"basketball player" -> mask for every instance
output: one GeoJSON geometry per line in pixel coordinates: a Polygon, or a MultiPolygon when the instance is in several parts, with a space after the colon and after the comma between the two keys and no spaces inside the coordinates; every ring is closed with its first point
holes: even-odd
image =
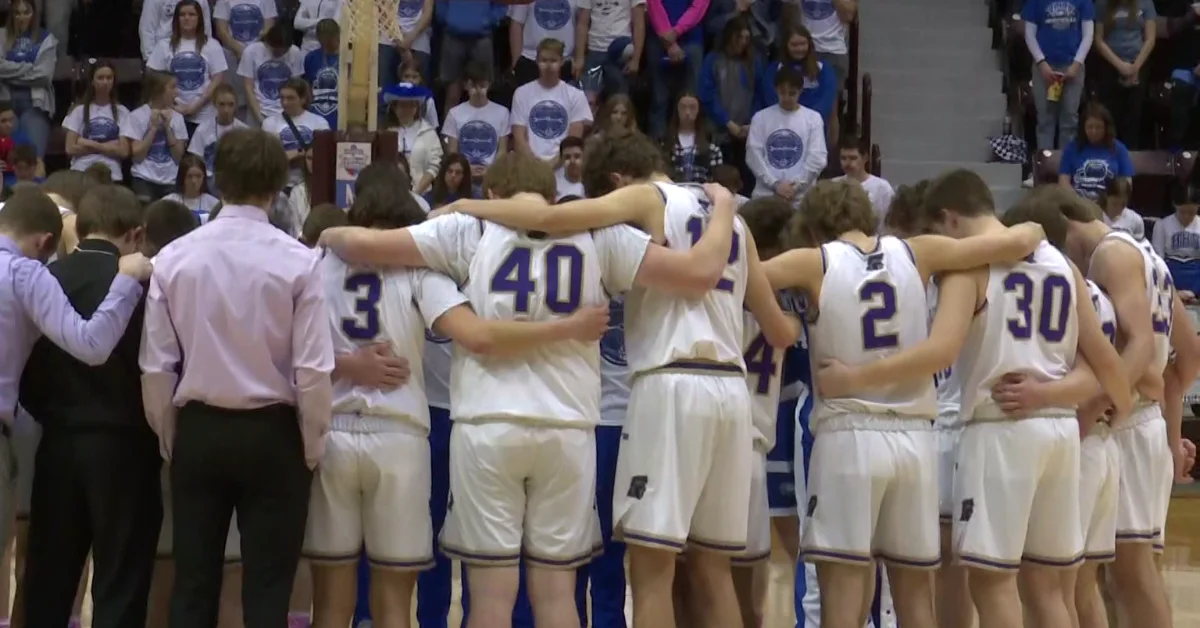
{"type": "MultiPolygon", "coordinates": [[[[975,614],[967,584],[967,571],[952,559],[952,484],[956,454],[961,434],[959,419],[961,388],[952,366],[934,375],[935,386],[938,399],[938,413],[935,423],[939,447],[938,471],[939,487],[939,512],[942,560],[935,577],[935,596],[938,624],[941,628],[971,628],[975,623],[975,614]]],[[[929,180],[923,180],[912,186],[904,185],[900,186],[885,213],[884,228],[890,234],[904,239],[931,233],[928,224],[919,217],[929,180]]],[[[930,323],[934,319],[940,295],[936,278],[927,285],[927,298],[930,323]]]]}
{"type": "Polygon", "coordinates": [[[1175,375],[1190,383],[1195,376],[1195,335],[1191,329],[1172,330],[1173,324],[1190,327],[1190,319],[1177,295],[1168,267],[1148,243],[1105,225],[1099,207],[1070,195],[1057,204],[1068,221],[1067,252],[1112,299],[1123,345],[1121,351],[1127,377],[1138,386],[1137,402],[1129,422],[1117,424],[1113,437],[1120,451],[1121,466],[1116,533],[1116,560],[1113,566],[1113,594],[1124,612],[1150,628],[1171,626],[1170,608],[1153,556],[1154,549],[1161,546],[1175,470],[1170,460],[1181,466],[1186,457],[1181,444],[1180,425],[1166,425],[1156,382],[1167,367],[1172,344],[1176,350],[1175,375]]]}
{"type": "MultiPolygon", "coordinates": [[[[705,290],[688,301],[671,294],[636,290],[625,300],[626,348],[634,380],[615,482],[613,513],[616,533],[626,543],[630,560],[634,624],[670,628],[676,625],[672,596],[676,555],[688,544],[688,571],[699,615],[718,626],[738,625],[740,616],[730,574],[729,558],[745,553],[752,457],[749,394],[744,384],[742,297],[773,348],[782,349],[793,344],[799,333],[798,321],[783,314],[762,274],[753,239],[738,222],[734,245],[719,261],[728,266],[718,282],[703,284],[705,290]]],[[[681,256],[691,242],[691,254],[702,244],[708,202],[699,201],[694,190],[671,183],[662,170],[658,149],[647,137],[636,133],[607,133],[585,153],[583,182],[589,199],[563,204],[551,212],[513,202],[460,202],[454,209],[519,228],[566,232],[623,223],[637,226],[681,256]]]]}
{"type": "MultiPolygon", "coordinates": [[[[927,571],[940,563],[935,501],[937,501],[937,446],[929,421],[937,414],[932,372],[926,380],[910,378],[891,387],[871,383],[872,394],[842,400],[821,390],[814,408],[816,434],[802,547],[806,560],[815,562],[821,592],[821,626],[861,627],[867,614],[874,576],[874,556],[886,560],[899,624],[933,625],[933,592],[927,571]]],[[[774,289],[799,288],[818,306],[808,315],[822,317],[832,325],[845,325],[845,320],[862,320],[850,327],[860,333],[820,333],[822,318],[810,325],[814,332],[808,337],[814,363],[828,358],[863,364],[919,343],[928,337],[925,287],[935,273],[963,269],[981,261],[1017,259],[1033,250],[1043,233],[1035,224],[962,243],[931,235],[906,241],[874,235],[878,220],[862,186],[843,181],[818,183],[802,203],[797,229],[808,231],[821,248],[792,250],[765,264],[774,289]]]]}
{"type": "MultiPolygon", "coordinates": [[[[853,367],[831,361],[818,373],[819,390],[826,395],[841,395],[876,384],[910,381],[940,371],[958,358],[955,369],[962,384],[962,432],[954,480],[957,511],[954,526],[957,559],[969,566],[968,582],[982,628],[1022,626],[1022,613],[1015,575],[1023,560],[1029,595],[1024,601],[1039,626],[1065,626],[1072,622],[1065,601],[1071,574],[1082,558],[1083,540],[1079,525],[1062,525],[1062,521],[1078,521],[1079,439],[1073,408],[1045,409],[1018,421],[1009,421],[991,398],[991,387],[1007,373],[1019,372],[1045,379],[1062,379],[1075,363],[1076,346],[1088,360],[1120,418],[1131,405],[1129,385],[1116,352],[1100,328],[1086,285],[1074,267],[1049,243],[1039,244],[1032,255],[1013,265],[994,264],[963,275],[947,275],[940,278],[938,309],[927,341],[883,359],[853,367]],[[1034,469],[1032,474],[1007,475],[1015,468],[1034,469]]],[[[927,190],[922,215],[935,229],[959,238],[1000,234],[1005,229],[995,216],[991,193],[978,174],[956,169],[937,178],[927,190]]]]}
{"type": "MultiPolygon", "coordinates": [[[[457,353],[452,393],[455,423],[451,444],[452,505],[442,540],[443,549],[467,563],[472,602],[470,627],[508,625],[517,589],[517,562],[524,548],[535,617],[554,626],[578,626],[574,597],[574,568],[590,559],[599,541],[594,509],[595,455],[590,429],[599,413],[599,372],[589,347],[568,344],[539,350],[530,360],[484,363],[465,353],[457,353]],[[467,399],[466,381],[475,389],[467,399]]],[[[492,278],[467,284],[475,309],[494,319],[533,315],[541,320],[572,311],[584,303],[608,303],[597,283],[602,277],[610,292],[622,292],[636,285],[672,290],[677,294],[701,295],[720,279],[732,241],[733,197],[714,186],[718,206],[697,246],[687,253],[651,245],[647,236],[625,227],[604,230],[561,238],[539,240],[501,226],[461,216],[446,216],[409,229],[381,232],[341,229],[327,231],[322,241],[344,258],[375,265],[434,266],[464,284],[469,276],[492,278]],[[569,275],[545,268],[547,263],[561,266],[577,266],[569,275]],[[571,285],[558,285],[566,277],[571,285]]],[[[552,214],[561,210],[545,204],[556,195],[553,172],[545,163],[512,152],[499,158],[488,171],[484,182],[490,196],[511,197],[523,191],[516,204],[552,214]]]]}
{"type": "MultiPolygon", "coordinates": [[[[405,388],[386,394],[367,388],[340,385],[335,389],[334,418],[326,455],[316,477],[310,509],[306,548],[313,565],[317,596],[313,624],[319,628],[347,626],[354,614],[356,566],[364,541],[371,565],[373,619],[387,626],[408,626],[412,593],[418,571],[433,566],[430,510],[411,506],[430,502],[428,420],[422,373],[418,372],[405,388]]],[[[512,357],[544,343],[573,340],[581,342],[597,341],[607,327],[607,306],[581,308],[567,318],[542,322],[485,321],[476,317],[452,280],[431,271],[398,270],[380,274],[353,267],[330,254],[321,263],[336,349],[384,340],[412,363],[421,363],[426,322],[438,334],[456,341],[465,351],[484,356],[512,357]]],[[[387,183],[359,190],[348,218],[352,224],[374,229],[403,228],[424,220],[424,214],[394,177],[387,183]]]]}

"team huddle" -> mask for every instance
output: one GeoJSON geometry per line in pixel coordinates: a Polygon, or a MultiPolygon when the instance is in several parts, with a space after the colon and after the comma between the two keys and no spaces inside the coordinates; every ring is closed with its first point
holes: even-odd
{"type": "MultiPolygon", "coordinates": [[[[612,487],[612,534],[627,544],[635,626],[736,626],[761,617],[761,596],[741,596],[730,567],[766,557],[771,547],[764,459],[775,440],[783,352],[806,336],[816,387],[810,423],[814,436],[799,552],[817,568],[822,626],[859,628],[866,618],[878,559],[886,565],[898,621],[904,626],[969,625],[976,610],[982,627],[1086,625],[1107,625],[1096,568],[1115,559],[1107,579],[1120,610],[1146,626],[1170,626],[1169,608],[1154,564],[1180,448],[1181,385],[1197,375],[1195,336],[1164,263],[1148,245],[1105,226],[1096,207],[1056,188],[1035,191],[1000,220],[984,181],[969,171],[952,171],[922,187],[923,200],[892,206],[883,236],[866,193],[849,182],[822,182],[809,191],[798,214],[773,197],[750,200],[735,219],[734,201],[722,187],[689,188],[668,182],[647,139],[635,134],[602,138],[585,159],[584,183],[591,198],[552,206],[554,175],[541,165],[507,154],[488,173],[484,186],[493,200],[458,202],[428,221],[349,216],[353,225],[323,233],[325,290],[338,346],[390,338],[399,352],[419,363],[422,327],[457,341],[450,379],[450,506],[439,547],[467,565],[472,627],[508,625],[518,589],[517,563],[525,559],[530,600],[539,625],[577,626],[573,569],[591,560],[600,545],[594,429],[604,406],[596,314],[622,302],[629,393],[612,487]],[[471,319],[456,333],[445,317],[462,305],[471,319]]],[[[388,396],[339,389],[329,449],[315,481],[306,547],[333,557],[355,552],[363,539],[373,565],[428,565],[434,548],[428,514],[405,506],[428,498],[427,485],[391,486],[361,468],[363,458],[410,479],[428,472],[427,415],[418,376],[388,396]]]]}

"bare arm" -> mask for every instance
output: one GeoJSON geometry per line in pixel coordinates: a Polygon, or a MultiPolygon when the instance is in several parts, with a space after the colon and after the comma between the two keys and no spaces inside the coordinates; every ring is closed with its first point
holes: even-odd
{"type": "Polygon", "coordinates": [[[981,271],[969,273],[951,273],[941,276],[939,286],[937,310],[927,339],[912,347],[885,357],[854,366],[843,365],[834,361],[826,361],[817,375],[817,384],[822,395],[839,398],[867,387],[931,378],[952,365],[960,352],[975,313],[981,271]]]}
{"type": "Polygon", "coordinates": [[[155,136],[159,130],[154,121],[154,112],[152,111],[150,115],[150,119],[147,124],[147,130],[140,139],[132,138],[131,157],[134,161],[141,161],[145,159],[153,142],[155,136]]]}
{"type": "Polygon", "coordinates": [[[638,184],[624,187],[602,197],[575,201],[551,207],[514,199],[482,201],[470,200],[458,201],[451,206],[453,210],[518,229],[557,233],[572,233],[624,223],[630,223],[646,230],[661,243],[662,217],[665,207],[661,192],[653,184],[638,184]],[[656,214],[659,218],[656,225],[652,224],[651,216],[656,214]],[[657,226],[657,233],[652,227],[657,226]]]}
{"type": "Polygon", "coordinates": [[[816,248],[806,248],[787,251],[763,263],[762,266],[772,290],[776,291],[792,288],[798,288],[812,296],[818,296],[824,271],[821,250],[816,248]]]}
{"type": "Polygon", "coordinates": [[[745,304],[754,316],[761,329],[763,336],[770,345],[778,349],[785,349],[795,344],[802,330],[799,318],[784,313],[767,278],[763,265],[759,258],[755,242],[749,230],[746,229],[748,273],[748,282],[745,295],[745,304]]]}
{"type": "Polygon", "coordinates": [[[1173,300],[1173,308],[1171,334],[1171,345],[1175,352],[1174,363],[1176,372],[1182,382],[1189,384],[1200,374],[1200,340],[1192,323],[1190,313],[1176,293],[1173,300]]]}
{"type": "Polygon", "coordinates": [[[1076,407],[1103,396],[1103,392],[1090,366],[1085,359],[1079,358],[1074,367],[1064,378],[1044,381],[1040,381],[1023,373],[1011,373],[1004,376],[992,389],[992,397],[1005,413],[1011,416],[1028,416],[1038,409],[1054,407],[1076,407]]]}
{"type": "Polygon", "coordinates": [[[511,128],[512,135],[514,142],[514,150],[527,156],[537,158],[533,152],[529,141],[528,130],[526,126],[514,124],[511,128]]]}
{"type": "Polygon", "coordinates": [[[579,9],[576,15],[575,52],[572,71],[576,77],[580,76],[584,69],[586,54],[588,47],[588,37],[590,26],[591,9],[579,9]]]}
{"type": "Polygon", "coordinates": [[[377,230],[358,227],[340,227],[328,229],[321,234],[320,244],[327,247],[345,261],[352,264],[383,268],[396,267],[426,267],[427,265],[411,233],[406,229],[377,230]]]}
{"type": "Polygon", "coordinates": [[[500,357],[509,357],[521,354],[545,344],[570,340],[589,342],[598,340],[608,327],[608,305],[583,307],[569,317],[546,321],[489,320],[477,316],[467,304],[461,304],[447,311],[434,322],[432,330],[439,335],[450,338],[468,351],[477,354],[500,357]]]}
{"type": "Polygon", "coordinates": [[[1079,324],[1078,343],[1079,350],[1092,367],[1105,393],[1113,403],[1118,418],[1126,417],[1132,405],[1131,387],[1125,376],[1120,357],[1102,330],[1099,320],[1091,300],[1091,296],[1086,282],[1076,267],[1072,264],[1076,282],[1076,311],[1079,324]]]}
{"type": "Polygon", "coordinates": [[[677,250],[651,243],[639,267],[634,283],[639,286],[669,291],[688,298],[698,299],[718,285],[732,255],[737,256],[733,239],[733,222],[736,209],[732,196],[726,190],[714,205],[714,210],[700,239],[687,250],[677,250]]]}
{"type": "Polygon", "coordinates": [[[941,272],[962,271],[993,263],[1016,261],[1031,254],[1045,237],[1044,231],[1040,225],[1033,223],[1024,223],[998,232],[958,239],[937,235],[922,235],[907,240],[917,262],[922,278],[927,279],[941,272]]]}
{"type": "Polygon", "coordinates": [[[1149,301],[1147,295],[1143,269],[1144,262],[1141,253],[1130,246],[1122,243],[1103,244],[1092,256],[1091,270],[1097,283],[1105,288],[1114,306],[1118,324],[1124,336],[1124,345],[1120,353],[1126,379],[1130,388],[1134,387],[1146,372],[1153,355],[1154,343],[1149,301]]]}

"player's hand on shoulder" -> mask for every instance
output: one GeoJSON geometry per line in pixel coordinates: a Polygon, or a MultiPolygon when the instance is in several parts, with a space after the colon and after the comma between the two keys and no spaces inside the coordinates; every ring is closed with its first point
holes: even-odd
{"type": "Polygon", "coordinates": [[[458,200],[434,209],[428,213],[427,218],[432,219],[441,216],[456,213],[466,213],[464,210],[465,205],[463,200],[458,200]]]}
{"type": "Polygon", "coordinates": [[[610,309],[608,304],[586,306],[582,307],[565,319],[570,326],[572,339],[583,342],[589,342],[598,341],[609,328],[609,315],[610,309]]]}
{"type": "Polygon", "coordinates": [[[119,272],[135,279],[140,282],[148,280],[153,270],[153,265],[150,260],[141,253],[135,253],[122,256],[119,261],[119,272]]]}
{"type": "Polygon", "coordinates": [[[817,390],[822,397],[827,399],[847,396],[860,388],[861,384],[857,380],[857,372],[851,367],[835,359],[828,358],[821,361],[815,379],[817,390]]]}
{"type": "Polygon", "coordinates": [[[702,185],[703,190],[708,197],[711,203],[715,206],[723,202],[733,203],[733,196],[731,192],[722,185],[714,183],[707,183],[702,185]]]}
{"type": "Polygon", "coordinates": [[[1039,223],[1033,222],[1024,222],[1011,227],[1012,232],[1018,234],[1031,252],[1036,249],[1037,245],[1045,239],[1046,235],[1043,227],[1039,223]]]}
{"type": "Polygon", "coordinates": [[[1040,380],[1023,373],[1008,373],[992,386],[992,399],[1007,416],[1014,417],[1026,416],[1046,405],[1042,392],[1040,380]]]}

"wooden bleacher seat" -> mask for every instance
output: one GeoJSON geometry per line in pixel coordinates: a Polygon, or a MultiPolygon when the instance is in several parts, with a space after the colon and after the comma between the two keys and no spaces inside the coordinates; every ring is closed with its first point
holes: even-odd
{"type": "MultiPolygon", "coordinates": [[[[1178,177],[1179,167],[1176,156],[1164,151],[1131,151],[1130,156],[1135,172],[1130,206],[1144,216],[1158,217],[1170,213],[1170,205],[1169,201],[1172,183],[1178,177]]],[[[1041,150],[1036,153],[1034,163],[1034,178],[1039,183],[1052,183],[1058,180],[1062,151],[1041,150]]],[[[1195,156],[1190,159],[1194,163],[1195,156]]]]}
{"type": "Polygon", "coordinates": [[[1186,185],[1190,182],[1196,185],[1200,185],[1200,175],[1195,171],[1195,167],[1198,155],[1197,151],[1185,151],[1178,153],[1175,157],[1175,173],[1177,180],[1180,185],[1186,185]]]}
{"type": "Polygon", "coordinates": [[[1062,155],[1062,151],[1056,150],[1042,150],[1037,152],[1034,163],[1034,178],[1036,183],[1052,183],[1057,182],[1059,169],[1062,155]]]}

